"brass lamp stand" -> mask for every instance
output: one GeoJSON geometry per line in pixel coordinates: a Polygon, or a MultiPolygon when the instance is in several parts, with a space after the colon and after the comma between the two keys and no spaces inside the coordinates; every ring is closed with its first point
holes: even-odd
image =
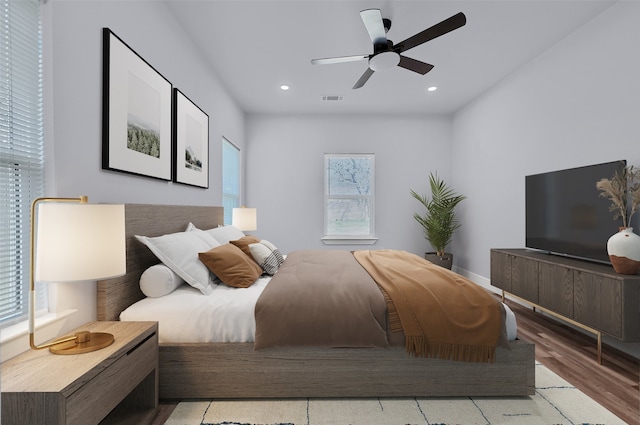
{"type": "Polygon", "coordinates": [[[90,205],[86,196],[75,198],[38,198],[33,201],[31,207],[30,262],[29,323],[29,342],[31,348],[37,350],[47,348],[54,354],[81,354],[101,349],[113,344],[114,336],[108,333],[81,331],[74,335],[60,338],[48,343],[39,345],[35,343],[35,280],[51,282],[93,280],[118,276],[125,273],[124,206],[110,204],[90,205]]]}

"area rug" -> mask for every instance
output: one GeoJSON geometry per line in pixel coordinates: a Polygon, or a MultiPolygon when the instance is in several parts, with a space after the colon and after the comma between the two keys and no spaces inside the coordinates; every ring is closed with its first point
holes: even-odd
{"type": "Polygon", "coordinates": [[[555,425],[626,424],[622,420],[541,364],[536,363],[536,390],[534,395],[527,397],[501,398],[471,397],[456,398],[326,399],[261,400],[221,400],[186,402],[179,403],[165,425],[172,425],[415,425],[555,425]]]}

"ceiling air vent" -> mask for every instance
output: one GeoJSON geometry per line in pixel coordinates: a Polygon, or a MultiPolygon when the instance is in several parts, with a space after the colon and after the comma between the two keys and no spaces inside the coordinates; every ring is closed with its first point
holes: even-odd
{"type": "Polygon", "coordinates": [[[343,100],[343,96],[341,95],[323,95],[322,98],[323,101],[341,101],[343,100]]]}

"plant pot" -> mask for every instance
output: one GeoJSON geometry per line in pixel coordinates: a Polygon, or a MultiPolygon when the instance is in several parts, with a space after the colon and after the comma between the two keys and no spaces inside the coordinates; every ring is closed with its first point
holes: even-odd
{"type": "Polygon", "coordinates": [[[429,261],[434,264],[438,265],[447,269],[451,270],[452,266],[453,258],[453,254],[449,253],[445,253],[445,254],[441,256],[434,252],[425,253],[425,259],[429,261]]]}
{"type": "Polygon", "coordinates": [[[636,275],[640,269],[640,237],[633,232],[633,228],[627,228],[620,228],[619,232],[610,237],[607,243],[607,249],[612,266],[617,273],[628,275],[636,275]]]}

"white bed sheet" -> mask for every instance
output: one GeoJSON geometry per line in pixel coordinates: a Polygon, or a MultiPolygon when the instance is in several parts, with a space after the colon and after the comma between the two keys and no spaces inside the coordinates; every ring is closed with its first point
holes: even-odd
{"type": "MultiPolygon", "coordinates": [[[[159,321],[159,343],[229,342],[254,342],[255,334],[255,305],[259,297],[271,278],[269,275],[261,278],[249,288],[231,288],[221,284],[216,286],[210,295],[204,295],[198,290],[184,284],[168,295],[157,298],[146,298],[132,305],[121,313],[120,321],[159,321]]],[[[515,340],[517,333],[517,325],[515,315],[508,306],[504,304],[506,312],[506,327],[508,340],[515,340]]]]}
{"type": "Polygon", "coordinates": [[[204,296],[199,290],[184,284],[168,295],[156,298],[146,298],[130,306],[120,314],[120,321],[159,321],[159,343],[228,342],[253,342],[255,333],[255,318],[254,311],[257,300],[272,276],[260,277],[250,288],[232,288],[222,284],[216,285],[212,293],[204,296]]]}

